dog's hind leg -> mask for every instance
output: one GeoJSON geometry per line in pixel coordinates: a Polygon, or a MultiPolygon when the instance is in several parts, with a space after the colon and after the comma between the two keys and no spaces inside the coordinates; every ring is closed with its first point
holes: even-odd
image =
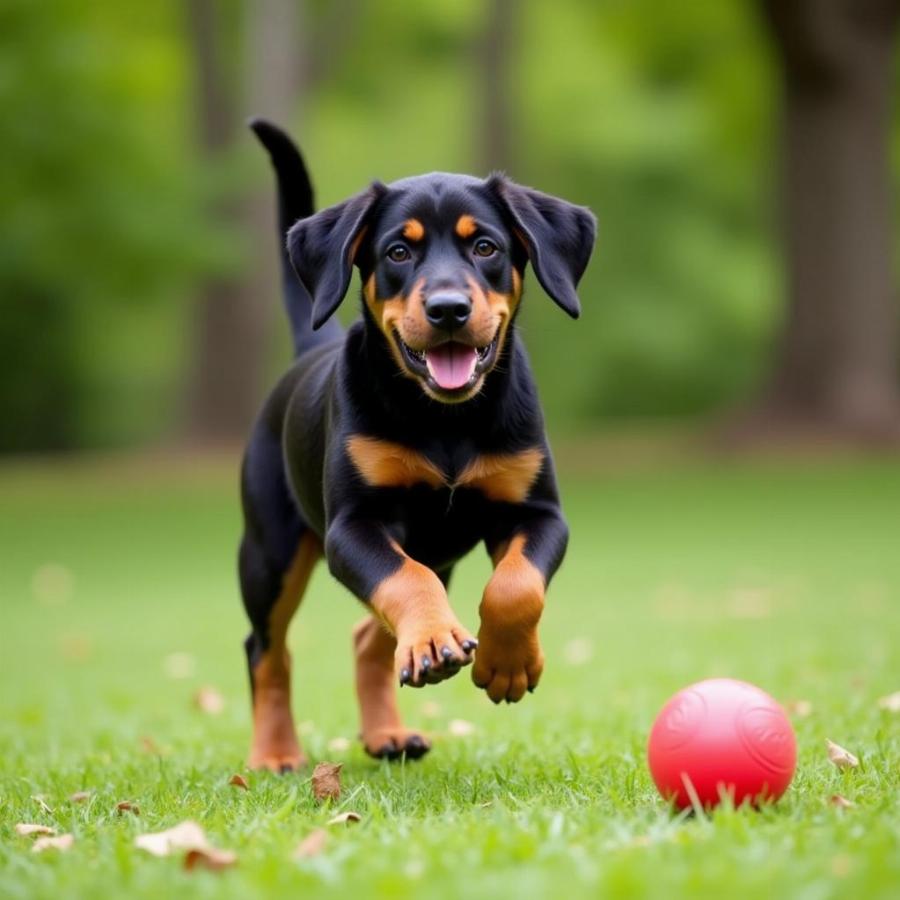
{"type": "Polygon", "coordinates": [[[322,554],[321,542],[302,520],[290,495],[284,473],[280,443],[261,421],[256,427],[246,454],[242,474],[242,495],[244,511],[244,531],[239,554],[239,569],[242,598],[253,629],[245,642],[249,670],[253,712],[253,738],[248,763],[252,768],[266,768],[278,772],[291,771],[303,765],[305,760],[296,735],[291,709],[290,656],[286,644],[288,626],[299,605],[315,564],[322,554]]]}

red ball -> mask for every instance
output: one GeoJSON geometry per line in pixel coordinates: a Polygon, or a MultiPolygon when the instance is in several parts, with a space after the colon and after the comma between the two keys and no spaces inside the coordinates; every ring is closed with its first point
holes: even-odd
{"type": "Polygon", "coordinates": [[[790,784],[796,767],[796,738],[786,713],[772,697],[754,685],[733,679],[720,678],[701,681],[678,692],[665,705],[655,720],[648,743],[648,762],[655,784],[665,799],[673,799],[677,809],[687,808],[697,801],[706,808],[715,807],[726,793],[732,795],[736,806],[747,800],[753,805],[778,799],[790,784]]]}

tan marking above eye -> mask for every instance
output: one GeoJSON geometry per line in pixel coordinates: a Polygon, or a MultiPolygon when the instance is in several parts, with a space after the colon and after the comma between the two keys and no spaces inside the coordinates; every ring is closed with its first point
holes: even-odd
{"type": "Polygon", "coordinates": [[[417,242],[423,240],[425,233],[425,229],[423,224],[418,219],[412,218],[405,221],[402,233],[403,237],[408,240],[417,242]]]}
{"type": "Polygon", "coordinates": [[[457,479],[452,481],[437,465],[423,455],[401,444],[362,435],[350,435],[346,444],[348,455],[367,484],[373,487],[394,488],[408,488],[420,483],[435,488],[467,488],[481,491],[490,500],[502,502],[520,503],[525,500],[543,465],[544,455],[540,448],[531,448],[512,454],[487,454],[476,457],[465,468],[457,479]]]}
{"type": "Polygon", "coordinates": [[[468,214],[463,214],[457,221],[455,228],[456,234],[463,239],[467,239],[476,233],[478,227],[474,217],[468,214]]]}

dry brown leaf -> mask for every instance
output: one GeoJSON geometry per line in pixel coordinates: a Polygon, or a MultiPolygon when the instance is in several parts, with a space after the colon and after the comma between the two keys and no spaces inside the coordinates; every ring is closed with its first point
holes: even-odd
{"type": "Polygon", "coordinates": [[[345,824],[357,823],[361,821],[361,817],[358,813],[351,811],[346,811],[335,816],[326,823],[330,826],[345,824]]]}
{"type": "Polygon", "coordinates": [[[53,815],[53,810],[47,803],[42,795],[32,795],[31,798],[34,802],[36,802],[43,812],[49,815],[53,815]]]}
{"type": "Polygon", "coordinates": [[[471,735],[476,731],[476,726],[467,721],[459,719],[452,719],[448,725],[448,731],[450,735],[457,737],[463,737],[471,735]]]}
{"type": "Polygon", "coordinates": [[[857,805],[852,801],[843,796],[838,794],[834,794],[829,798],[829,802],[834,806],[838,808],[847,809],[853,808],[857,805]]]}
{"type": "Polygon", "coordinates": [[[798,700],[789,701],[786,705],[787,711],[789,714],[798,718],[804,718],[808,717],[812,714],[813,708],[812,703],[807,700],[798,699],[798,700]]]}
{"type": "Polygon", "coordinates": [[[896,713],[900,711],[900,691],[882,697],[877,701],[879,707],[883,710],[896,713]]]}
{"type": "Polygon", "coordinates": [[[857,757],[844,748],[828,739],[826,739],[827,752],[830,760],[837,768],[841,769],[854,768],[859,765],[859,761],[857,757]]]}
{"type": "Polygon", "coordinates": [[[15,826],[16,833],[21,836],[42,835],[55,835],[57,831],[53,828],[42,824],[26,823],[17,823],[15,826]]]}
{"type": "Polygon", "coordinates": [[[135,846],[159,857],[167,856],[179,850],[209,849],[209,845],[203,829],[195,821],[187,820],[170,829],[155,833],[145,833],[137,836],[134,841],[135,846]]]}
{"type": "Polygon", "coordinates": [[[323,851],[328,839],[327,832],[323,829],[319,828],[311,832],[298,844],[293,854],[294,859],[310,858],[318,855],[323,851]]]}
{"type": "Polygon", "coordinates": [[[345,737],[336,737],[328,742],[328,749],[333,752],[345,752],[351,747],[351,741],[345,737]]]}
{"type": "Polygon", "coordinates": [[[118,814],[130,812],[138,817],[140,814],[140,810],[138,805],[131,801],[122,801],[117,803],[115,808],[118,814]]]}
{"type": "Polygon", "coordinates": [[[204,686],[198,690],[194,696],[194,704],[200,711],[209,715],[218,715],[222,713],[225,707],[225,702],[224,698],[215,688],[208,686],[204,686]]]}
{"type": "Polygon", "coordinates": [[[322,762],[315,767],[311,781],[312,788],[316,800],[320,802],[327,799],[337,800],[340,796],[341,791],[340,776],[342,765],[326,762],[322,762]]]}
{"type": "Polygon", "coordinates": [[[78,791],[69,796],[69,800],[73,803],[83,803],[89,801],[93,794],[93,791],[78,791]]]}
{"type": "Polygon", "coordinates": [[[66,851],[71,848],[74,843],[74,836],[68,833],[55,837],[47,836],[39,837],[32,846],[32,852],[40,853],[52,849],[66,851]]]}
{"type": "Polygon", "coordinates": [[[201,867],[216,871],[222,870],[237,864],[237,855],[231,851],[222,850],[211,847],[203,848],[194,848],[187,851],[184,858],[184,868],[188,871],[201,867]]]}
{"type": "Polygon", "coordinates": [[[242,775],[235,773],[237,774],[232,775],[229,781],[229,784],[235,787],[248,791],[249,789],[249,785],[246,779],[242,775]]]}

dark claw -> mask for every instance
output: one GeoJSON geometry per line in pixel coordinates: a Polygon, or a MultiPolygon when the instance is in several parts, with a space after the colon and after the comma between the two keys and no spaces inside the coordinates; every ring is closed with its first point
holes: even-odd
{"type": "Polygon", "coordinates": [[[279,774],[288,774],[293,772],[293,766],[289,764],[282,764],[279,769],[279,774]]]}
{"type": "Polygon", "coordinates": [[[529,693],[534,693],[535,689],[536,689],[536,685],[532,686],[529,686],[527,689],[529,693]]]}
{"type": "Polygon", "coordinates": [[[400,685],[402,686],[410,682],[410,670],[405,668],[401,671],[400,678],[400,685]]]}
{"type": "Polygon", "coordinates": [[[461,646],[466,653],[470,652],[478,647],[478,641],[475,639],[468,639],[463,641],[461,646]]]}
{"type": "Polygon", "coordinates": [[[426,674],[431,667],[431,659],[427,656],[423,656],[421,666],[426,674]]]}
{"type": "Polygon", "coordinates": [[[453,656],[453,654],[449,647],[445,646],[441,650],[441,655],[445,661],[449,661],[453,656]]]}
{"type": "Polygon", "coordinates": [[[407,757],[411,759],[417,759],[427,753],[430,748],[427,742],[420,735],[412,735],[407,741],[404,748],[407,757]]]}

